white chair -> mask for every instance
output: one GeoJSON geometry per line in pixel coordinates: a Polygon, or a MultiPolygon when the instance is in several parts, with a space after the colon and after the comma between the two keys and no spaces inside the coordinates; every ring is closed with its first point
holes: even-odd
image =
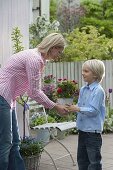
{"type": "Polygon", "coordinates": [[[71,121],[67,122],[57,123],[48,123],[47,116],[44,106],[42,105],[37,104],[35,101],[31,101],[33,102],[27,103],[33,108],[34,106],[36,110],[42,109],[41,110],[43,113],[46,119],[46,123],[45,124],[36,126],[31,129],[33,130],[32,133],[34,131],[35,132],[40,129],[42,130],[46,129],[44,130],[48,130],[46,131],[49,132],[51,138],[52,139],[47,142],[42,141],[44,144],[44,150],[46,154],[50,157],[54,166],[56,170],[58,170],[58,166],[57,168],[55,161],[62,158],[69,156],[70,156],[70,157],[72,161],[74,167],[76,165],[72,155],[68,149],[61,141],[56,138],[58,137],[54,135],[53,130],[54,129],[59,129],[61,131],[65,131],[76,127],[76,123],[71,121]],[[62,156],[63,157],[56,158],[58,159],[53,159],[52,155],[50,154],[48,150],[45,149],[46,145],[50,144],[52,140],[54,140],[60,144],[67,152],[67,154],[62,156]]]}

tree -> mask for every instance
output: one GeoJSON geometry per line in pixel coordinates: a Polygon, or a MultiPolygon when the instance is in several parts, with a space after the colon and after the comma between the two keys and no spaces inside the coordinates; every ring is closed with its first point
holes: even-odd
{"type": "Polygon", "coordinates": [[[61,59],[61,61],[69,61],[82,60],[86,60],[95,58],[103,60],[108,60],[113,58],[113,41],[112,37],[111,39],[108,38],[104,35],[100,35],[100,34],[97,28],[93,26],[85,26],[87,27],[78,28],[74,29],[71,33],[67,34],[66,37],[68,44],[67,48],[65,48],[63,56],[61,59]]]}
{"type": "Polygon", "coordinates": [[[83,10],[80,6],[80,4],[78,0],[60,0],[58,1],[57,16],[58,20],[60,23],[60,27],[59,27],[62,32],[66,32],[68,33],[72,31],[79,22],[79,18],[82,14],[83,16],[83,10]]]}
{"type": "Polygon", "coordinates": [[[50,22],[54,22],[52,21],[57,20],[57,0],[50,0],[50,22]]]}
{"type": "Polygon", "coordinates": [[[109,0],[103,0],[99,1],[95,0],[86,0],[82,1],[81,5],[84,9],[84,15],[85,13],[84,18],[82,15],[80,22],[80,27],[82,27],[88,25],[92,25],[97,27],[98,29],[99,27],[99,32],[102,34],[100,35],[104,34],[108,37],[110,38],[113,37],[113,1],[109,0]]]}

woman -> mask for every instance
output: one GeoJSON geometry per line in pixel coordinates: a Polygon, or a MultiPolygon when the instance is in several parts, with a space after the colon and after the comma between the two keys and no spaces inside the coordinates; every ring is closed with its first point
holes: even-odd
{"type": "Polygon", "coordinates": [[[56,59],[63,50],[65,45],[65,41],[62,35],[58,33],[52,33],[43,39],[41,43],[34,49],[30,49],[22,51],[11,56],[11,57],[8,62],[0,71],[0,170],[23,170],[25,169],[23,161],[19,153],[19,141],[20,143],[18,132],[17,122],[15,114],[15,112],[11,112],[11,107],[12,101],[14,101],[15,100],[17,96],[24,94],[25,92],[34,100],[43,105],[47,108],[55,108],[59,113],[63,114],[67,114],[66,112],[68,111],[65,107],[55,103],[48,98],[43,92],[41,89],[41,78],[46,60],[52,60],[56,59]]]}

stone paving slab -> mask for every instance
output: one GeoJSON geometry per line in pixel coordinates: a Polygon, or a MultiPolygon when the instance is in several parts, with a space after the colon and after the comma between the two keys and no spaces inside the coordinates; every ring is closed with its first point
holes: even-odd
{"type": "MultiPolygon", "coordinates": [[[[55,141],[51,141],[45,148],[49,153],[55,161],[56,167],[57,165],[57,170],[78,170],[77,165],[76,159],[77,145],[78,135],[70,135],[61,140],[60,140],[68,149],[71,153],[75,162],[76,166],[73,166],[73,163],[69,155],[65,157],[63,156],[67,154],[67,152],[60,144],[55,141]],[[62,159],[57,159],[60,157],[62,159]]],[[[113,134],[108,134],[106,135],[102,135],[103,137],[102,155],[103,159],[102,158],[103,166],[103,170],[113,170],[113,138],[113,134]]],[[[56,170],[49,156],[44,152],[43,153],[41,157],[40,165],[39,170],[56,170]]]]}

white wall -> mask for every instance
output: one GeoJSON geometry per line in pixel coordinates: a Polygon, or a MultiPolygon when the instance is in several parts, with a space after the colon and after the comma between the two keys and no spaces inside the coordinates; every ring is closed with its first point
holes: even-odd
{"type": "Polygon", "coordinates": [[[22,41],[25,48],[25,49],[29,47],[29,26],[30,8],[30,1],[32,0],[0,0],[0,36],[0,64],[4,65],[5,61],[12,55],[12,44],[11,37],[12,29],[15,27],[19,27],[20,30],[22,35],[23,35],[22,41]]]}
{"type": "Polygon", "coordinates": [[[37,16],[41,15],[45,15],[48,20],[49,20],[50,13],[49,9],[50,5],[50,0],[30,0],[32,1],[32,5],[33,11],[32,15],[31,19],[32,17],[31,23],[36,21],[37,17],[37,16]]]}
{"type": "Polygon", "coordinates": [[[50,5],[50,0],[41,0],[41,15],[44,15],[44,13],[49,21],[50,13],[50,7],[49,9],[50,5]]]}
{"type": "MultiPolygon", "coordinates": [[[[31,11],[30,4],[31,4],[30,1],[32,0],[0,0],[0,63],[2,66],[4,65],[6,60],[11,56],[13,52],[12,49],[13,44],[11,40],[11,37],[12,29],[16,27],[19,27],[20,30],[22,35],[23,35],[22,42],[25,49],[29,48],[29,20],[31,11]]],[[[21,137],[23,137],[23,112],[21,107],[17,107],[17,112],[19,127],[21,137]]],[[[26,121],[26,135],[30,135],[29,134],[27,123],[27,119],[26,121]]]]}

